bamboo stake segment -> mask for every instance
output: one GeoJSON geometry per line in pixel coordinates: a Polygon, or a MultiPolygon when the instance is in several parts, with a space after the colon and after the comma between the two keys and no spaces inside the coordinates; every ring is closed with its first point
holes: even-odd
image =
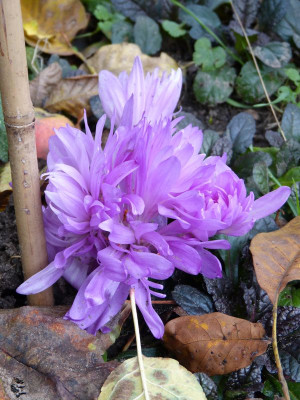
{"type": "MultiPolygon", "coordinates": [[[[20,1],[16,0],[0,0],[0,88],[4,118],[8,139],[9,155],[12,173],[13,193],[18,233],[21,252],[24,279],[28,278],[46,266],[48,262],[42,215],[38,165],[36,152],[34,118],[34,111],[30,97],[24,37],[20,1]]],[[[51,288],[41,293],[28,296],[29,305],[48,306],[53,305],[53,297],[51,288]]]]}

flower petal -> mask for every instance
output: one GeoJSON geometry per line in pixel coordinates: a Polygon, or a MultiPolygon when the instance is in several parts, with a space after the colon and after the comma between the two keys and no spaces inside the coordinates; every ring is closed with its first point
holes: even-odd
{"type": "Polygon", "coordinates": [[[56,268],[54,262],[51,262],[48,266],[28,279],[16,289],[17,293],[27,295],[38,293],[50,287],[54,283],[63,275],[64,271],[62,268],[56,268]]]}
{"type": "Polygon", "coordinates": [[[279,209],[287,200],[291,193],[291,189],[287,186],[283,186],[269,193],[254,201],[253,207],[251,212],[251,216],[253,216],[255,220],[265,217],[273,213],[279,209]]]}

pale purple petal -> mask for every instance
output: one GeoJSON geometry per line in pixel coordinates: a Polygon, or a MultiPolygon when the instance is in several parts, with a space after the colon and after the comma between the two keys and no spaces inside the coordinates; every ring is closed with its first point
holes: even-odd
{"type": "Polygon", "coordinates": [[[53,261],[45,268],[28,279],[16,289],[17,293],[27,295],[38,293],[50,287],[54,283],[63,275],[64,271],[63,269],[59,269],[55,267],[55,263],[53,261]]]}
{"type": "Polygon", "coordinates": [[[291,189],[287,186],[283,186],[263,196],[255,201],[251,212],[251,216],[256,220],[267,216],[273,213],[279,209],[287,200],[291,193],[291,189]]]}

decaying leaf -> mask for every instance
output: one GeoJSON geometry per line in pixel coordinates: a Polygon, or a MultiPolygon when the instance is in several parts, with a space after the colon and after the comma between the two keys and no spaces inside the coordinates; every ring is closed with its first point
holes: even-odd
{"type": "Polygon", "coordinates": [[[261,233],[255,236],[252,240],[250,248],[253,258],[253,262],[259,285],[266,291],[273,304],[275,300],[277,291],[279,292],[284,289],[288,282],[300,279],[300,218],[299,215],[278,231],[266,233],[261,233]]]}
{"type": "Polygon", "coordinates": [[[57,84],[61,81],[62,77],[62,69],[60,65],[56,62],[51,64],[39,73],[37,77],[31,81],[29,85],[30,89],[30,94],[32,102],[35,107],[39,107],[43,106],[44,101],[50,94],[57,84]]]}
{"type": "Polygon", "coordinates": [[[62,55],[70,55],[74,54],[70,44],[73,39],[79,30],[84,29],[88,23],[87,15],[83,6],[79,0],[21,0],[23,24],[25,35],[25,41],[33,47],[38,46],[42,51],[50,54],[54,53],[62,55]]]}
{"type": "MultiPolygon", "coordinates": [[[[112,343],[110,335],[105,334],[91,335],[79,328],[73,323],[62,318],[66,311],[66,307],[43,308],[37,307],[24,307],[10,310],[0,310],[0,389],[2,380],[8,399],[15,399],[10,396],[10,386],[15,377],[20,378],[23,382],[25,392],[30,391],[28,397],[22,396],[23,400],[38,400],[42,399],[57,400],[67,399],[72,400],[78,399],[91,400],[97,398],[102,385],[109,374],[118,364],[115,362],[103,363],[102,355],[112,343]]],[[[122,319],[122,313],[118,317],[122,319]]]]}
{"type": "Polygon", "coordinates": [[[257,356],[262,354],[266,351],[269,341],[264,339],[265,332],[263,326],[259,323],[252,323],[246,320],[229,316],[221,313],[213,313],[200,316],[188,316],[175,319],[167,323],[165,327],[164,344],[186,368],[193,372],[203,372],[209,375],[226,374],[248,366],[257,356]]]}
{"type": "Polygon", "coordinates": [[[12,187],[8,184],[12,181],[11,175],[11,171],[10,164],[9,162],[0,167],[0,212],[5,210],[7,203],[8,205],[9,196],[12,191],[12,187]]]}
{"type": "Polygon", "coordinates": [[[35,133],[36,141],[37,157],[45,160],[47,159],[47,155],[49,151],[49,146],[48,142],[50,137],[54,135],[55,133],[54,129],[58,129],[61,127],[65,127],[67,123],[68,125],[73,126],[73,122],[63,115],[59,114],[52,114],[48,113],[44,110],[39,108],[35,108],[35,119],[36,117],[35,126],[35,133]]]}
{"type": "Polygon", "coordinates": [[[45,106],[46,109],[51,112],[63,111],[76,118],[84,108],[89,112],[90,112],[89,98],[98,94],[98,76],[94,75],[84,75],[78,76],[61,80],[60,84],[55,87],[46,101],[45,106]]]}
{"type": "MultiPolygon", "coordinates": [[[[103,46],[90,58],[88,60],[89,65],[99,72],[104,69],[108,70],[117,75],[124,71],[130,74],[135,57],[140,55],[145,73],[153,71],[155,68],[159,68],[160,70],[169,72],[173,69],[177,70],[178,66],[176,61],[165,53],[161,53],[159,57],[151,57],[142,53],[140,49],[136,44],[128,43],[123,43],[119,44],[115,44],[103,46]]],[[[86,68],[81,65],[82,70],[86,68]]]]}
{"type": "MultiPolygon", "coordinates": [[[[148,388],[151,399],[168,400],[173,400],[176,398],[183,400],[206,400],[204,392],[195,377],[175,360],[168,358],[148,358],[143,356],[143,359],[148,388]]],[[[137,356],[126,361],[112,372],[102,387],[98,400],[127,400],[144,399],[137,356]]]]}

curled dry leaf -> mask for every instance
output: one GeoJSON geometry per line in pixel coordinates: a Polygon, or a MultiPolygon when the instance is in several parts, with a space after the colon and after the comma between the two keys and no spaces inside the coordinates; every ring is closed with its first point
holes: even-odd
{"type": "Polygon", "coordinates": [[[29,85],[30,89],[30,94],[32,102],[35,107],[39,107],[43,106],[44,100],[48,97],[55,87],[62,79],[62,69],[60,65],[56,62],[51,64],[39,73],[37,77],[31,81],[29,85]]]}
{"type": "MultiPolygon", "coordinates": [[[[143,356],[143,360],[147,382],[148,391],[151,399],[168,400],[180,399],[183,400],[206,400],[206,397],[200,385],[195,377],[175,360],[168,358],[148,358],[143,356]]],[[[102,387],[98,400],[129,400],[144,399],[141,381],[137,356],[126,361],[114,370],[109,376],[102,387]]]]}
{"type": "Polygon", "coordinates": [[[89,98],[98,94],[98,76],[94,75],[82,75],[61,80],[60,84],[55,87],[46,101],[45,106],[46,109],[51,112],[63,111],[76,118],[84,108],[89,112],[90,112],[89,98]]]}
{"type": "MultiPolygon", "coordinates": [[[[153,71],[155,68],[159,68],[160,70],[169,72],[173,69],[177,70],[178,66],[176,61],[165,53],[161,53],[160,57],[151,57],[142,53],[141,49],[136,44],[128,43],[123,43],[119,44],[115,44],[103,46],[90,58],[88,60],[89,65],[93,67],[98,72],[104,69],[108,70],[117,75],[124,71],[130,74],[135,57],[140,55],[145,73],[153,71]]],[[[83,65],[81,68],[86,69],[83,65]]]]}
{"type": "Polygon", "coordinates": [[[74,54],[70,43],[73,39],[79,30],[84,29],[88,23],[87,15],[83,6],[79,0],[21,0],[23,24],[26,42],[34,47],[37,46],[44,52],[52,54],[69,55],[74,54]]]}
{"type": "MultiPolygon", "coordinates": [[[[103,363],[102,355],[114,340],[111,335],[100,333],[96,336],[90,335],[73,323],[62,318],[66,311],[67,307],[53,307],[49,308],[35,307],[24,307],[10,310],[0,310],[0,399],[7,399],[1,396],[1,383],[3,383],[2,388],[8,399],[16,399],[11,391],[11,385],[15,377],[22,381],[23,390],[28,396],[22,395],[22,399],[35,400],[45,399],[50,400],[74,400],[78,399],[93,400],[98,396],[100,389],[106,378],[119,363],[113,362],[103,363]]],[[[121,325],[129,311],[118,314],[115,323],[121,325]]]]}
{"type": "Polygon", "coordinates": [[[264,339],[265,333],[263,326],[259,323],[252,323],[246,320],[229,316],[221,313],[213,313],[200,316],[188,316],[175,319],[167,323],[165,327],[164,344],[186,368],[193,372],[203,372],[209,375],[226,374],[248,366],[258,356],[262,354],[266,351],[269,341],[264,339]]]}
{"type": "Polygon", "coordinates": [[[257,278],[259,284],[267,293],[273,305],[275,301],[277,292],[281,292],[290,281],[295,280],[300,280],[300,215],[291,221],[281,229],[273,232],[265,233],[261,233],[255,236],[252,240],[250,248],[253,258],[253,262],[257,278]]]}

